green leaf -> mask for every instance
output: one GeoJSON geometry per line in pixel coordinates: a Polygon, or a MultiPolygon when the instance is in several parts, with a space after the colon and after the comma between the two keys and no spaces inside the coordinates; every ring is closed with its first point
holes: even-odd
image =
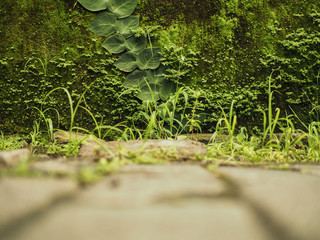
{"type": "Polygon", "coordinates": [[[158,68],[154,70],[155,77],[156,76],[160,76],[164,78],[164,75],[167,74],[167,67],[161,64],[158,68]]]}
{"type": "Polygon", "coordinates": [[[134,71],[128,75],[123,83],[124,87],[131,88],[139,87],[143,82],[144,84],[146,77],[147,79],[147,71],[144,71],[136,70],[134,71]]]}
{"type": "Polygon", "coordinates": [[[148,70],[147,73],[147,79],[149,83],[151,83],[163,85],[165,83],[166,79],[165,80],[164,75],[162,69],[159,68],[155,70],[148,70]]]}
{"type": "Polygon", "coordinates": [[[78,1],[82,6],[90,11],[99,11],[107,9],[108,5],[110,1],[111,0],[78,0],[78,1]]]}
{"type": "Polygon", "coordinates": [[[94,33],[101,36],[107,36],[112,34],[116,32],[116,28],[115,25],[117,20],[115,15],[111,13],[106,12],[102,12],[97,15],[91,23],[89,27],[89,31],[90,30],[94,33]]]}
{"type": "Polygon", "coordinates": [[[137,63],[138,67],[142,70],[147,69],[154,69],[158,68],[160,64],[160,60],[161,56],[160,53],[161,49],[159,48],[149,48],[144,50],[138,55],[137,59],[137,63]]]}
{"type": "Polygon", "coordinates": [[[108,0],[108,9],[112,12],[119,18],[124,18],[129,16],[132,14],[136,7],[138,0],[108,0]]]}
{"type": "Polygon", "coordinates": [[[123,35],[127,38],[133,35],[132,31],[137,30],[139,26],[139,17],[137,16],[129,16],[129,17],[121,19],[119,19],[116,23],[117,32],[123,35]]]}
{"type": "Polygon", "coordinates": [[[165,68],[162,66],[155,70],[144,70],[146,71],[136,70],[129,74],[123,84],[126,88],[138,88],[140,92],[138,93],[137,97],[143,101],[152,100],[167,99],[174,88],[170,86],[169,81],[164,78],[164,74],[165,68]]]}
{"type": "Polygon", "coordinates": [[[126,49],[130,52],[132,52],[138,54],[144,50],[146,48],[147,44],[147,39],[145,35],[142,35],[138,37],[133,36],[127,39],[126,44],[125,42],[126,49]]]}
{"type": "Polygon", "coordinates": [[[137,93],[137,97],[143,101],[158,101],[160,98],[160,93],[159,91],[161,87],[162,86],[156,83],[146,83],[140,87],[140,90],[138,94],[137,93]]]}
{"type": "Polygon", "coordinates": [[[160,89],[160,96],[161,100],[165,101],[169,99],[170,94],[175,93],[177,88],[177,84],[176,83],[172,81],[166,80],[162,85],[160,89]]]}
{"type": "Polygon", "coordinates": [[[116,61],[114,65],[120,70],[126,72],[132,72],[137,66],[136,59],[136,55],[132,53],[126,52],[116,61]]]}
{"type": "Polygon", "coordinates": [[[123,52],[126,49],[125,44],[126,40],[124,36],[119,34],[117,34],[110,37],[104,42],[102,46],[110,52],[115,54],[123,52]]]}

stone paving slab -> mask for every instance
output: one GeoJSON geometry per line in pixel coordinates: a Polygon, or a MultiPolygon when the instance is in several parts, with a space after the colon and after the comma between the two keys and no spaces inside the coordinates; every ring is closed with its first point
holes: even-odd
{"type": "Polygon", "coordinates": [[[249,168],[235,168],[219,167],[217,171],[235,184],[235,188],[239,190],[241,195],[251,203],[254,209],[259,210],[263,218],[268,219],[268,223],[276,227],[280,228],[287,233],[287,239],[291,239],[316,240],[320,239],[320,178],[316,176],[304,174],[297,172],[273,170],[268,170],[249,168]]]}
{"type": "MultiPolygon", "coordinates": [[[[74,181],[63,179],[0,178],[0,240],[52,240],[61,239],[76,240],[99,239],[124,240],[192,240],[196,239],[207,240],[217,239],[226,240],[320,240],[320,191],[320,177],[312,171],[318,172],[318,165],[304,166],[294,169],[302,171],[286,171],[239,167],[219,167],[212,173],[202,167],[188,163],[162,165],[126,165],[118,172],[107,176],[95,184],[79,189],[74,181]],[[307,167],[308,171],[303,171],[307,167]]],[[[43,163],[50,160],[45,158],[43,163]]]]}
{"type": "Polygon", "coordinates": [[[299,164],[295,165],[294,164],[293,168],[300,171],[303,174],[312,175],[320,177],[320,165],[297,165],[299,164]]]}
{"type": "Polygon", "coordinates": [[[227,191],[223,182],[205,169],[197,165],[128,165],[123,168],[121,172],[113,175],[101,181],[86,191],[80,193],[80,197],[77,203],[82,205],[91,204],[111,208],[127,208],[147,205],[155,202],[168,200],[178,198],[190,198],[194,197],[207,198],[219,196],[223,194],[227,191]]]}
{"type": "Polygon", "coordinates": [[[10,236],[6,236],[6,240],[86,240],[90,239],[99,240],[103,240],[107,239],[114,240],[193,240],[197,239],[206,240],[218,239],[221,240],[272,240],[259,224],[255,216],[244,206],[233,200],[223,200],[219,200],[210,202],[206,201],[194,201],[172,205],[165,204],[126,209],[117,209],[87,204],[86,207],[72,204],[61,206],[54,209],[41,218],[24,228],[16,231],[10,236]]]}
{"type": "Polygon", "coordinates": [[[5,236],[6,240],[54,240],[59,239],[78,240],[99,239],[126,240],[193,240],[197,239],[206,240],[218,239],[225,240],[247,240],[251,239],[264,240],[274,240],[260,223],[256,215],[246,204],[231,197],[227,194],[228,190],[224,182],[209,172],[197,165],[150,165],[148,166],[125,166],[121,172],[112,175],[79,193],[76,198],[71,201],[58,205],[50,209],[37,219],[19,228],[10,234],[5,236]]]}
{"type": "Polygon", "coordinates": [[[77,189],[77,185],[74,181],[70,180],[48,179],[17,178],[0,178],[0,230],[11,224],[33,213],[38,211],[54,202],[55,200],[75,193],[77,189]]]}

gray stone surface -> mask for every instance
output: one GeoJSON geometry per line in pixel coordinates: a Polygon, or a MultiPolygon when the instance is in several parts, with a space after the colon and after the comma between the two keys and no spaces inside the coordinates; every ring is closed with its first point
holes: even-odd
{"type": "Polygon", "coordinates": [[[78,204],[86,205],[87,203],[110,208],[121,208],[143,206],[158,202],[164,202],[177,199],[192,198],[213,198],[222,195],[226,190],[224,183],[217,178],[212,174],[201,167],[196,165],[133,165],[131,166],[125,166],[121,172],[113,175],[98,183],[86,191],[80,194],[78,204]]]}
{"type": "Polygon", "coordinates": [[[40,161],[40,160],[32,162],[30,165],[30,169],[47,173],[54,173],[63,175],[74,174],[78,172],[82,167],[86,167],[90,164],[84,161],[80,161],[79,159],[58,158],[55,159],[47,159],[40,161]]]}
{"type": "Polygon", "coordinates": [[[239,190],[241,195],[252,204],[253,208],[260,212],[261,216],[267,220],[267,224],[280,228],[287,234],[287,239],[292,239],[315,240],[320,239],[320,178],[315,176],[290,171],[268,170],[249,168],[233,168],[219,167],[217,171],[221,174],[228,178],[235,184],[235,188],[239,190]]]}
{"type": "MultiPolygon", "coordinates": [[[[78,190],[75,183],[69,180],[5,178],[0,180],[0,239],[9,240],[65,240],[109,239],[116,240],[192,240],[196,239],[207,240],[217,239],[226,240],[320,240],[319,176],[309,171],[288,171],[233,167],[219,167],[212,173],[199,166],[185,163],[161,165],[127,165],[118,172],[105,177],[101,181],[78,190]]],[[[302,166],[317,172],[318,166],[302,166]]],[[[45,157],[43,162],[49,161],[45,157]]]]}
{"type": "Polygon", "coordinates": [[[312,175],[320,177],[320,165],[297,165],[299,164],[295,165],[294,164],[293,168],[300,171],[303,174],[312,175]]]}
{"type": "Polygon", "coordinates": [[[73,181],[69,180],[49,179],[16,178],[0,178],[0,229],[35,212],[40,210],[59,198],[75,193],[77,189],[77,184],[73,181]]]}
{"type": "Polygon", "coordinates": [[[196,239],[207,240],[217,239],[228,240],[246,240],[250,239],[267,240],[274,240],[267,232],[259,222],[256,215],[248,208],[247,204],[224,196],[227,190],[223,182],[201,167],[194,165],[178,165],[154,166],[127,166],[119,173],[113,175],[80,193],[75,200],[54,207],[37,219],[6,236],[6,240],[54,240],[59,239],[78,240],[99,239],[126,240],[192,240],[196,239]]]}
{"type": "Polygon", "coordinates": [[[258,222],[255,216],[242,204],[232,200],[218,200],[214,201],[194,201],[177,203],[173,205],[166,204],[148,205],[144,207],[119,209],[105,207],[88,204],[81,206],[72,204],[61,206],[52,210],[43,217],[32,223],[27,228],[18,230],[12,236],[6,236],[6,240],[55,240],[59,239],[64,240],[86,240],[90,239],[99,240],[103,240],[107,239],[114,240],[192,240],[198,239],[205,240],[219,239],[220,240],[272,240],[258,222]]]}
{"type": "Polygon", "coordinates": [[[56,139],[57,143],[64,144],[69,142],[70,141],[85,141],[83,142],[89,141],[93,141],[94,139],[94,137],[92,135],[80,133],[79,132],[61,131],[62,130],[54,132],[54,138],[56,139]]]}
{"type": "Polygon", "coordinates": [[[31,157],[31,153],[29,149],[17,149],[19,150],[4,151],[0,152],[0,167],[14,167],[18,165],[21,161],[26,160],[31,157]]]}
{"type": "Polygon", "coordinates": [[[200,155],[207,155],[207,149],[205,144],[199,142],[188,140],[132,140],[134,141],[120,142],[119,141],[103,142],[99,143],[90,141],[82,145],[79,152],[79,157],[81,158],[97,160],[100,158],[112,159],[120,153],[125,155],[132,153],[139,156],[139,155],[148,154],[156,151],[160,152],[168,157],[176,160],[193,159],[200,155]]]}

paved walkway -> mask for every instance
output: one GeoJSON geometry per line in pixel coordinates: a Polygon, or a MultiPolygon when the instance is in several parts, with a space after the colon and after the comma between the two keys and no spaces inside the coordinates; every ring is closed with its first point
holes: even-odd
{"type": "Polygon", "coordinates": [[[272,170],[250,167],[218,167],[211,171],[197,164],[177,163],[159,165],[127,165],[117,172],[103,178],[94,184],[84,187],[78,185],[76,181],[69,178],[40,178],[6,177],[0,178],[0,240],[86,240],[90,239],[131,240],[214,240],[320,240],[320,165],[296,165],[294,171],[272,170]]]}

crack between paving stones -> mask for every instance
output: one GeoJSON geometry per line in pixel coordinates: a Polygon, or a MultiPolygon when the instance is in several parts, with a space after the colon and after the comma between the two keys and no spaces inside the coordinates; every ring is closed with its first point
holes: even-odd
{"type": "Polygon", "coordinates": [[[189,202],[189,201],[201,199],[202,200],[210,200],[208,201],[215,199],[227,199],[232,198],[232,195],[229,194],[229,192],[224,192],[217,194],[211,193],[205,194],[207,193],[200,194],[202,193],[188,193],[173,195],[159,197],[155,200],[152,202],[156,204],[158,203],[163,204],[172,204],[180,202],[189,202]]]}
{"type": "Polygon", "coordinates": [[[241,187],[230,178],[227,176],[221,173],[220,174],[218,170],[213,174],[217,174],[220,179],[226,184],[228,194],[227,195],[236,199],[237,199],[243,203],[250,209],[256,217],[262,227],[271,238],[273,240],[302,240],[297,237],[292,235],[289,231],[283,224],[273,217],[262,207],[257,203],[244,195],[241,190],[241,187]]]}
{"type": "Polygon", "coordinates": [[[49,211],[54,208],[62,204],[64,204],[70,202],[76,198],[77,194],[78,193],[70,193],[56,198],[51,201],[46,205],[16,220],[5,225],[0,227],[0,239],[7,240],[21,239],[17,237],[21,234],[20,233],[27,229],[28,227],[33,225],[33,223],[42,217],[49,211]]]}

